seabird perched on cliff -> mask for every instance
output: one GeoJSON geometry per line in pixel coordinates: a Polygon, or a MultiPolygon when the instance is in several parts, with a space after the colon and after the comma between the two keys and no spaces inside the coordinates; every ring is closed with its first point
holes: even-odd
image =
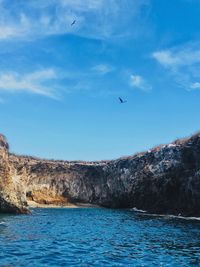
{"type": "Polygon", "coordinates": [[[74,20],[71,24],[72,27],[76,22],[76,20],[74,20]]]}
{"type": "Polygon", "coordinates": [[[119,100],[121,104],[128,102],[127,101],[122,99],[122,98],[119,97],[119,100]]]}

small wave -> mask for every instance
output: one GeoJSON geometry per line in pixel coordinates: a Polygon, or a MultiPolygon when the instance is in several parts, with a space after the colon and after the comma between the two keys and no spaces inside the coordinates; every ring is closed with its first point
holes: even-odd
{"type": "Polygon", "coordinates": [[[169,218],[175,218],[187,220],[196,220],[200,221],[200,217],[188,217],[180,215],[175,216],[177,215],[162,215],[169,218]]]}
{"type": "Polygon", "coordinates": [[[163,214],[157,214],[151,213],[147,213],[147,211],[139,209],[138,209],[134,207],[135,208],[132,208],[133,211],[141,213],[145,213],[146,216],[161,217],[168,219],[174,219],[172,218],[177,219],[192,220],[196,220],[200,221],[200,217],[190,217],[179,215],[163,214]]]}
{"type": "Polygon", "coordinates": [[[135,207],[131,209],[136,212],[146,213],[146,211],[144,210],[138,209],[135,207]]]}
{"type": "Polygon", "coordinates": [[[165,214],[161,215],[163,214],[146,214],[146,215],[158,217],[162,217],[168,219],[177,219],[192,220],[196,220],[200,221],[200,217],[190,217],[179,215],[175,215],[165,214]]]}

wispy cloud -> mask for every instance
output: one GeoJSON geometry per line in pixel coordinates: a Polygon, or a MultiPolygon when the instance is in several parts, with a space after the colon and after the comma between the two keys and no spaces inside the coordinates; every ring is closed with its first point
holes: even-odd
{"type": "Polygon", "coordinates": [[[55,89],[50,86],[46,86],[48,85],[46,84],[55,79],[57,79],[57,75],[54,69],[47,69],[43,70],[37,71],[31,73],[25,74],[21,74],[14,72],[6,72],[0,73],[0,91],[15,92],[17,92],[22,91],[41,95],[53,98],[56,98],[56,94],[55,89]]]}
{"type": "Polygon", "coordinates": [[[130,77],[130,81],[129,82],[131,87],[142,90],[143,91],[149,91],[153,88],[152,87],[142,76],[134,74],[133,73],[130,77]]]}
{"type": "Polygon", "coordinates": [[[13,37],[18,35],[17,31],[14,27],[10,26],[4,26],[0,25],[0,39],[9,39],[13,37]]]}
{"type": "Polygon", "coordinates": [[[187,48],[183,48],[182,51],[180,47],[180,50],[170,50],[154,52],[153,54],[153,58],[154,58],[161,64],[166,67],[171,67],[176,68],[180,66],[186,66],[195,64],[200,62],[200,48],[199,50],[195,50],[187,48]]]}
{"type": "Polygon", "coordinates": [[[111,65],[105,64],[99,64],[97,65],[93,67],[92,66],[92,71],[96,72],[98,74],[104,75],[113,71],[114,69],[111,65]]]}
{"type": "Polygon", "coordinates": [[[178,57],[174,57],[174,56],[171,51],[165,50],[167,51],[159,51],[155,52],[152,54],[153,58],[154,58],[161,64],[166,67],[175,67],[180,64],[182,59],[178,57]]]}
{"type": "Polygon", "coordinates": [[[165,50],[157,51],[152,54],[152,56],[158,63],[169,71],[173,77],[176,82],[182,87],[190,91],[191,90],[200,89],[200,55],[199,42],[192,43],[183,45],[165,50]]]}
{"type": "Polygon", "coordinates": [[[200,82],[194,82],[196,83],[192,83],[190,87],[191,90],[199,90],[200,88],[200,82]]]}
{"type": "Polygon", "coordinates": [[[103,83],[105,87],[108,81],[104,76],[107,73],[112,71],[114,68],[114,66],[100,64],[86,70],[81,71],[70,70],[66,70],[50,68],[38,70],[27,73],[21,73],[14,71],[4,71],[0,72],[0,91],[9,93],[10,92],[14,93],[21,92],[30,93],[48,97],[58,100],[61,100],[64,96],[64,94],[72,94],[78,91],[89,91],[93,94],[97,93],[99,94],[106,89],[102,85],[103,83]]]}
{"type": "Polygon", "coordinates": [[[51,0],[40,1],[38,0],[22,1],[19,4],[18,0],[15,0],[11,3],[5,0],[0,0],[0,7],[1,16],[0,21],[0,40],[20,38],[36,38],[40,36],[60,34],[73,33],[81,36],[101,39],[110,38],[116,36],[122,36],[136,32],[139,25],[138,20],[141,16],[140,12],[144,6],[148,6],[150,0],[125,0],[121,1],[115,0],[51,0]],[[134,32],[132,27],[127,27],[131,21],[134,21],[138,23],[138,27],[134,27],[134,32]],[[71,22],[76,18],[76,24],[71,28],[71,22]]]}

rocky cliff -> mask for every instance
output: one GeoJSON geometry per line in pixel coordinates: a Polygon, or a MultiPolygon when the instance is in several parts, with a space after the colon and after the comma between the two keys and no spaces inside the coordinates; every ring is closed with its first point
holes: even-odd
{"type": "MultiPolygon", "coordinates": [[[[18,197],[20,196],[20,203],[24,204],[25,200],[24,196],[39,203],[50,204],[63,204],[81,202],[100,205],[105,207],[118,208],[129,208],[134,207],[154,213],[159,213],[180,214],[188,216],[200,216],[200,133],[186,139],[178,140],[171,144],[159,146],[146,152],[137,154],[133,156],[111,161],[93,162],[80,162],[58,161],[44,160],[31,157],[19,156],[12,154],[7,154],[5,162],[1,161],[0,166],[10,166],[9,172],[6,169],[1,176],[3,183],[1,181],[1,192],[9,192],[11,187],[7,190],[7,186],[5,173],[9,173],[8,177],[11,177],[13,192],[17,192],[18,197]],[[15,184],[21,183],[20,191],[15,184]]],[[[0,199],[0,209],[2,210],[3,205],[5,197],[0,199]]]]}
{"type": "Polygon", "coordinates": [[[26,192],[24,187],[23,189],[23,183],[21,180],[21,176],[17,175],[16,169],[14,168],[13,164],[10,164],[9,159],[9,153],[8,151],[9,147],[7,142],[4,136],[0,134],[0,210],[1,212],[16,213],[28,213],[28,209],[26,207],[26,192]]]}

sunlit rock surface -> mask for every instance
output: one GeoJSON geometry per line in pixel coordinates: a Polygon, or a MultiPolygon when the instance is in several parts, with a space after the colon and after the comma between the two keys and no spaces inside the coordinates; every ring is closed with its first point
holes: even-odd
{"type": "Polygon", "coordinates": [[[29,212],[27,208],[26,207],[26,192],[24,187],[23,184],[22,178],[24,178],[23,175],[18,175],[12,163],[9,162],[9,153],[8,151],[9,147],[7,142],[4,136],[0,134],[0,212],[15,213],[27,213],[29,212]]]}
{"type": "MultiPolygon", "coordinates": [[[[187,139],[178,140],[171,144],[167,145],[162,145],[151,150],[128,157],[117,159],[119,160],[96,162],[76,162],[44,160],[31,157],[19,156],[11,154],[7,155],[7,159],[0,165],[5,167],[7,163],[10,167],[11,179],[15,185],[21,184],[21,191],[17,190],[14,186],[15,192],[21,199],[22,203],[25,203],[24,191],[29,200],[33,200],[39,203],[62,205],[68,203],[76,203],[78,202],[96,204],[101,206],[113,208],[130,208],[135,207],[153,213],[166,213],[178,215],[179,214],[189,216],[200,216],[200,134],[197,134],[187,139]]],[[[7,190],[1,184],[1,190],[7,190]]],[[[3,182],[3,176],[1,172],[1,178],[3,182]]],[[[5,182],[2,184],[7,186],[5,182]]]]}

